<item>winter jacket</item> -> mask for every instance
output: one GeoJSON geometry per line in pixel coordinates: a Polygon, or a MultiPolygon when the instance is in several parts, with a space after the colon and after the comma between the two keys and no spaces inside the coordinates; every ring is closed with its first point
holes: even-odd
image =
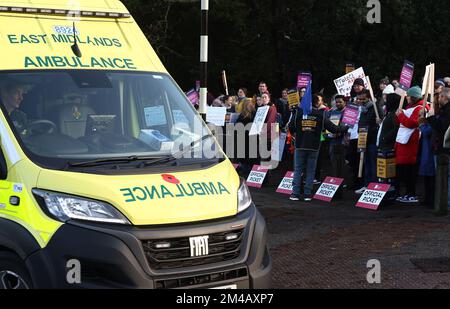
{"type": "MultiPolygon", "coordinates": [[[[403,144],[396,142],[395,148],[396,154],[396,165],[413,165],[417,164],[417,159],[419,147],[419,140],[420,136],[419,125],[419,121],[418,123],[420,113],[423,108],[423,101],[419,101],[416,105],[408,105],[405,112],[412,113],[410,117],[406,116],[405,113],[402,113],[397,116],[397,123],[409,129],[413,129],[413,132],[407,143],[403,144]]],[[[399,137],[400,129],[397,134],[397,138],[399,137]]]]}
{"type": "Polygon", "coordinates": [[[421,134],[420,140],[421,148],[420,146],[421,151],[420,155],[419,176],[429,176],[427,177],[435,176],[436,169],[433,150],[432,139],[432,127],[428,124],[424,124],[419,127],[421,134]]]}
{"type": "Polygon", "coordinates": [[[304,118],[303,111],[300,107],[296,113],[295,121],[291,121],[290,126],[291,133],[296,135],[296,148],[301,150],[318,151],[320,150],[322,133],[325,129],[333,133],[346,133],[349,127],[334,125],[325,114],[325,110],[320,110],[313,108],[310,114],[304,118]]]}
{"type": "Polygon", "coordinates": [[[359,122],[358,125],[359,128],[367,128],[368,130],[367,145],[375,145],[376,143],[377,135],[379,126],[376,122],[376,115],[373,102],[369,101],[365,106],[362,106],[362,109],[359,122]]]}
{"type": "Polygon", "coordinates": [[[396,141],[397,133],[399,128],[399,124],[397,123],[396,116],[395,112],[388,113],[383,121],[379,131],[378,147],[379,151],[386,152],[394,150],[396,141]]]}
{"type": "Polygon", "coordinates": [[[433,130],[433,138],[432,136],[434,150],[436,154],[444,153],[448,153],[448,150],[444,150],[443,145],[444,141],[444,137],[450,125],[450,101],[440,110],[438,115],[427,118],[427,121],[433,130]]]}

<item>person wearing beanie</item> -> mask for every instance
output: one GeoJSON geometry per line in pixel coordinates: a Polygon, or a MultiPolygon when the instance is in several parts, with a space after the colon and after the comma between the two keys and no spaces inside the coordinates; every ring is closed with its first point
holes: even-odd
{"type": "Polygon", "coordinates": [[[400,127],[397,134],[395,147],[398,181],[398,196],[397,201],[401,203],[418,203],[419,200],[416,194],[416,184],[418,165],[418,157],[420,133],[419,126],[419,118],[423,108],[422,91],[420,87],[416,86],[411,88],[407,91],[407,105],[405,109],[398,109],[396,113],[398,123],[400,127]],[[406,191],[404,195],[401,194],[402,185],[405,185],[406,191]]]}
{"type": "Polygon", "coordinates": [[[444,80],[436,80],[434,87],[435,93],[436,94],[437,94],[441,93],[444,88],[446,87],[446,82],[445,84],[444,80]]]}
{"type": "Polygon", "coordinates": [[[446,85],[446,88],[450,88],[450,77],[446,77],[445,79],[444,77],[444,81],[446,85]]]}

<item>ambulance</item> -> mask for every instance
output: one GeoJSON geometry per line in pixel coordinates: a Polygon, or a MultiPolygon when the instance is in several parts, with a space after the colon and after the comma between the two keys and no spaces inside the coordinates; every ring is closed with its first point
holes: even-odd
{"type": "Polygon", "coordinates": [[[116,0],[81,0],[77,1],[37,0],[0,0],[0,289],[63,288],[122,288],[167,289],[214,288],[238,289],[269,288],[271,284],[272,264],[268,249],[266,223],[252,201],[248,188],[221,149],[211,131],[166,70],[141,30],[123,4],[116,0]]]}

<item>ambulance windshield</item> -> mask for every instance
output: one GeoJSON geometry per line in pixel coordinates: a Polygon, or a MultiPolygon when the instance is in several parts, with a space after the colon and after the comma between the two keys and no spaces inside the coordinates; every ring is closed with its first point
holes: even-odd
{"type": "MultiPolygon", "coordinates": [[[[29,72],[0,73],[0,99],[3,111],[21,145],[29,156],[47,166],[60,168],[70,162],[83,162],[91,160],[104,160],[127,157],[138,158],[165,158],[179,152],[198,140],[207,141],[210,145],[195,145],[184,157],[205,158],[204,150],[218,152],[214,139],[201,139],[210,133],[190,102],[167,74],[90,71],[45,71],[29,72]]],[[[209,158],[216,156],[208,154],[209,158]]]]}

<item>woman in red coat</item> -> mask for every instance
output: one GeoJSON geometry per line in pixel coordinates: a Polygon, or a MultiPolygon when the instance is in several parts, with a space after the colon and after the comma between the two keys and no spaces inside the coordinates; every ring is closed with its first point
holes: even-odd
{"type": "Polygon", "coordinates": [[[398,182],[398,186],[397,191],[399,195],[397,201],[404,203],[418,203],[419,200],[416,194],[417,165],[418,161],[417,159],[419,148],[420,131],[419,128],[419,120],[420,114],[423,108],[422,91],[420,87],[416,86],[408,90],[407,95],[407,105],[405,110],[399,109],[396,114],[397,116],[397,121],[400,126],[397,136],[395,149],[396,151],[397,176],[398,182]],[[406,194],[401,196],[401,186],[404,184],[406,188],[406,194]]]}

